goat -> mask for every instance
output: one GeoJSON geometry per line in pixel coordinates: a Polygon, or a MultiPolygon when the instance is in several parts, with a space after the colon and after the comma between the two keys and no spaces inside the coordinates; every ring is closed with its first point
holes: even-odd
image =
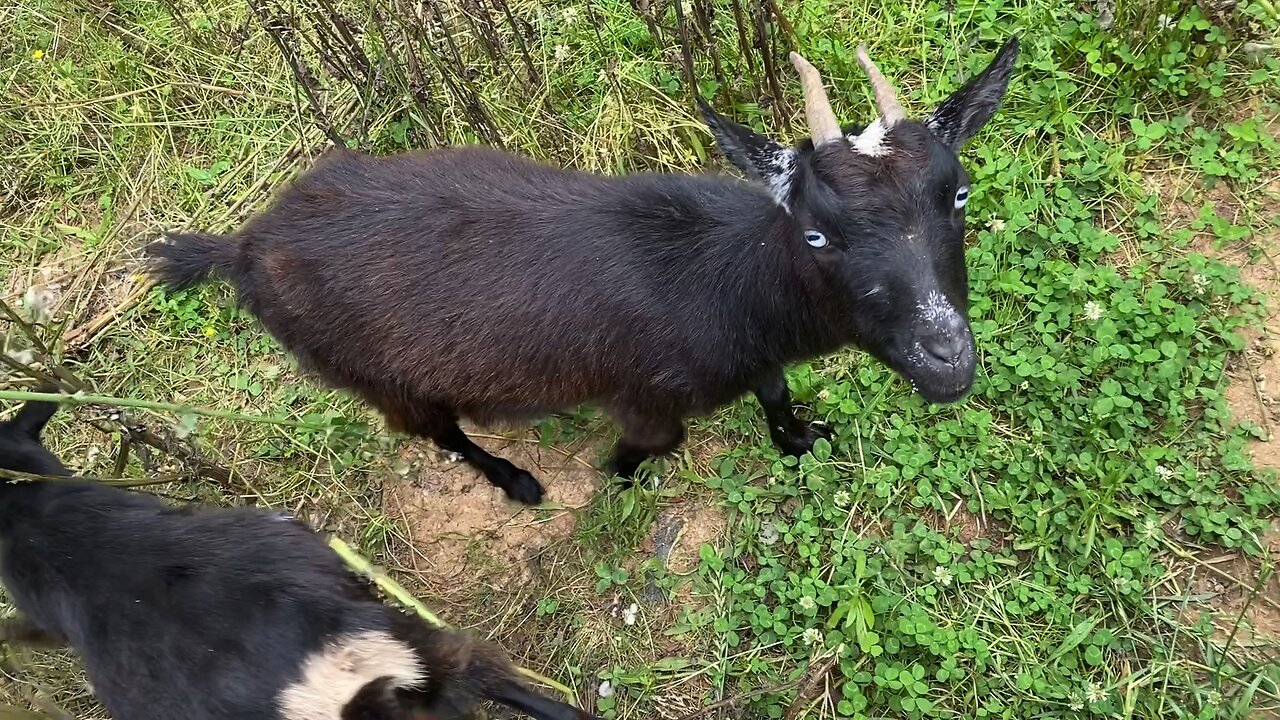
{"type": "Polygon", "coordinates": [[[685,418],[707,414],[751,391],[762,405],[773,442],[786,454],[801,455],[831,430],[797,418],[784,374],[785,365],[854,344],[890,366],[930,402],[956,402],[968,394],[975,376],[975,345],[967,318],[968,288],[964,256],[964,210],[970,183],[956,153],[997,111],[1010,79],[1019,43],[1011,37],[986,69],[944,100],[922,122],[907,118],[891,86],[860,45],[857,58],[871,80],[880,114],[869,126],[839,126],[816,69],[797,53],[790,57],[801,77],[811,137],[790,148],[720,116],[700,97],[700,109],[722,152],[753,180],[651,172],[609,177],[563,169],[477,145],[376,157],[340,148],[320,160],[231,238],[203,233],[169,233],[146,247],[159,283],[175,292],[220,276],[303,368],[334,386],[350,389],[382,412],[390,428],[422,436],[460,455],[516,501],[541,503],[543,488],[530,473],[477,447],[456,424],[460,416],[484,424],[527,420],[587,403],[601,405],[622,428],[608,467],[626,481],[647,458],[669,454],[685,440],[685,418]]]}
{"type": "MultiPolygon", "coordinates": [[[[79,652],[97,697],[116,720],[439,720],[459,718],[480,698],[498,701],[541,720],[596,720],[593,715],[527,690],[496,646],[428,625],[386,605],[311,529],[285,516],[256,508],[171,507],[154,497],[80,479],[0,482],[0,537],[4,584],[21,614],[7,623],[6,638],[42,645],[69,646],[79,652]]],[[[11,421],[0,423],[0,469],[43,476],[69,476],[69,470],[42,444],[41,431],[58,408],[54,402],[28,402],[11,421]]]]}

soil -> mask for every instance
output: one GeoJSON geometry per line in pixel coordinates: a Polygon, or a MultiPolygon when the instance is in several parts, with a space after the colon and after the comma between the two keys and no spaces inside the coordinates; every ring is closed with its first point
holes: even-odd
{"type": "Polygon", "coordinates": [[[525,584],[533,578],[532,562],[555,542],[570,536],[576,525],[575,510],[586,506],[603,481],[603,474],[592,465],[599,454],[581,443],[576,447],[543,448],[523,433],[491,439],[466,427],[478,444],[536,475],[546,491],[545,508],[528,508],[507,499],[505,493],[464,462],[454,461],[437,452],[427,441],[412,440],[385,477],[383,496],[385,513],[405,531],[412,550],[403,560],[428,584],[441,585],[480,574],[489,579],[525,584]]]}
{"type": "MultiPolygon", "coordinates": [[[[1239,244],[1216,248],[1209,238],[1196,238],[1193,249],[1239,267],[1242,281],[1263,292],[1266,318],[1261,328],[1250,328],[1242,333],[1246,348],[1235,356],[1229,365],[1226,395],[1234,421],[1248,422],[1261,429],[1263,437],[1250,442],[1249,449],[1258,470],[1280,472],[1280,328],[1280,230],[1274,219],[1280,217],[1280,180],[1274,180],[1253,197],[1260,205],[1260,217],[1272,223],[1265,231],[1239,244]]],[[[1232,638],[1237,647],[1260,645],[1274,646],[1280,639],[1280,578],[1272,572],[1256,597],[1249,598],[1262,577],[1259,562],[1236,554],[1207,559],[1183,569],[1181,576],[1198,609],[1189,613],[1193,618],[1206,611],[1214,617],[1215,635],[1220,642],[1232,638]],[[1236,621],[1243,611],[1244,617],[1236,628],[1236,621]]],[[[1244,202],[1223,185],[1203,194],[1221,217],[1243,225],[1244,202]]],[[[1280,523],[1274,521],[1263,539],[1264,554],[1273,561],[1280,557],[1280,523]]],[[[1191,220],[1199,210],[1179,199],[1170,198],[1167,206],[1174,222],[1191,220]]],[[[1280,138],[1280,126],[1272,123],[1271,132],[1280,138]]],[[[1182,190],[1170,188],[1165,192],[1181,194],[1182,190]]]]}

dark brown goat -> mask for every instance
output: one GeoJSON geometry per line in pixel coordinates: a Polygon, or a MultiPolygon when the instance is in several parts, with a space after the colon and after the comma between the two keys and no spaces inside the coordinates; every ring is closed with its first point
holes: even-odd
{"type": "Polygon", "coordinates": [[[963,236],[968,180],[956,151],[996,113],[1011,75],[1018,42],[1011,38],[988,67],[921,121],[907,119],[887,82],[860,48],[858,57],[871,77],[881,116],[867,127],[839,127],[813,66],[792,54],[803,81],[812,138],[791,149],[702,108],[723,152],[755,181],[647,172],[613,178],[562,169],[482,147],[449,148],[382,157],[337,150],[282,192],[272,206],[231,237],[175,233],[149,247],[162,282],[175,291],[217,275],[232,281],[241,300],[304,366],[334,385],[351,389],[382,411],[393,428],[431,438],[442,448],[459,453],[517,501],[538,503],[544,490],[529,473],[477,447],[457,426],[459,416],[489,422],[526,420],[589,402],[602,405],[623,429],[610,468],[627,479],[645,459],[674,450],[684,439],[684,418],[712,411],[752,390],[763,406],[773,440],[785,453],[803,454],[824,431],[796,418],[783,372],[783,366],[855,343],[895,369],[931,402],[955,402],[968,392],[975,374],[975,350],[966,315],[968,295],[963,236]]]}

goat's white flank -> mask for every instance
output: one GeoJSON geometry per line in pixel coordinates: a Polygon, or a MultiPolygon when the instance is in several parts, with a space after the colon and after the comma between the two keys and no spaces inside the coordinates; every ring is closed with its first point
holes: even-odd
{"type": "Polygon", "coordinates": [[[310,656],[305,660],[299,681],[283,689],[278,699],[283,720],[340,720],[342,708],[367,684],[380,678],[389,677],[394,687],[415,687],[426,681],[426,672],[409,646],[383,631],[368,631],[362,633],[342,636],[331,642],[321,651],[310,656]]]}

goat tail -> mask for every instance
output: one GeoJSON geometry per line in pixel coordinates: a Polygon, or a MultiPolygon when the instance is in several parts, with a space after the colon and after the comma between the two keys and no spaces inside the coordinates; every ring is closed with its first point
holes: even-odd
{"type": "Polygon", "coordinates": [[[166,233],[161,239],[147,245],[143,251],[155,261],[151,272],[161,284],[173,291],[186,289],[206,281],[212,276],[219,276],[225,279],[234,280],[236,261],[238,254],[238,243],[230,237],[204,233],[166,233]]]}

